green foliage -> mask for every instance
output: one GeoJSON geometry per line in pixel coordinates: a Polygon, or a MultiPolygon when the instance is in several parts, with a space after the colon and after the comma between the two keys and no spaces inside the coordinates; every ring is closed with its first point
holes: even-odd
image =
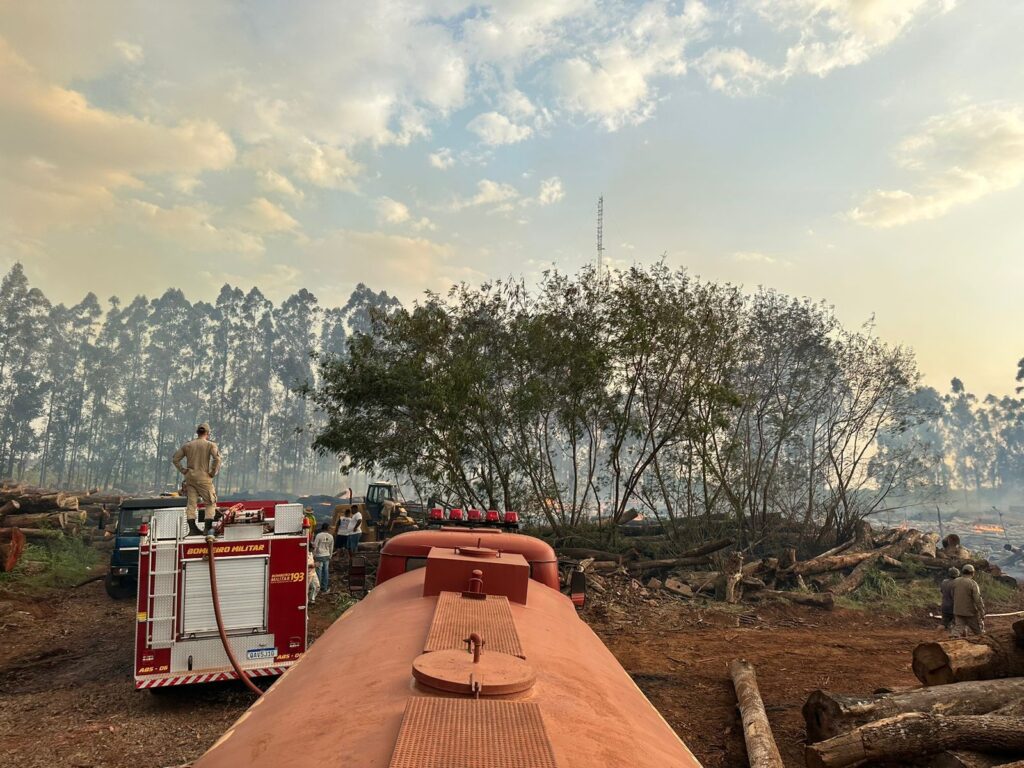
{"type": "Polygon", "coordinates": [[[103,559],[101,553],[78,538],[69,537],[50,540],[43,544],[29,543],[18,564],[11,573],[0,573],[0,588],[11,593],[28,597],[43,595],[51,590],[67,588],[87,578],[90,570],[103,559]]]}
{"type": "Polygon", "coordinates": [[[895,579],[893,576],[878,568],[871,568],[860,586],[852,594],[835,599],[836,603],[843,607],[860,610],[865,609],[883,613],[902,614],[936,608],[940,600],[939,587],[930,576],[895,579]]]}
{"type": "Polygon", "coordinates": [[[978,583],[983,599],[988,607],[1003,604],[1013,603],[1018,594],[1018,588],[996,580],[987,573],[983,572],[977,572],[974,577],[978,583]]]}

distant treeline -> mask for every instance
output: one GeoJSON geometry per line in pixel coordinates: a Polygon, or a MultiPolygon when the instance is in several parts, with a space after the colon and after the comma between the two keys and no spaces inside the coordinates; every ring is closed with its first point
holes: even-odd
{"type": "Polygon", "coordinates": [[[871,327],[844,329],[826,304],[694,279],[661,265],[599,276],[587,269],[572,277],[550,272],[535,291],[516,281],[454,287],[447,296],[429,295],[411,308],[359,284],[344,308],[322,308],[310,292],[301,290],[276,306],[258,291],[223,286],[215,302],[190,302],[175,288],[155,299],[109,300],[105,309],[92,293],[72,307],[50,303],[16,264],[0,283],[0,474],[49,486],[150,491],[172,488],[178,480],[167,459],[200,421],[209,421],[226,458],[220,493],[271,489],[281,492],[338,490],[338,455],[353,469],[413,481],[423,499],[435,494],[456,504],[519,510],[565,530],[593,517],[627,520],[636,511],[661,517],[670,527],[738,527],[752,541],[783,525],[843,537],[861,517],[951,489],[1024,488],[1024,398],[976,398],[955,378],[948,393],[922,386],[911,351],[879,340],[871,327]]]}
{"type": "Polygon", "coordinates": [[[316,401],[330,416],[317,445],[349,457],[353,468],[385,468],[462,504],[524,510],[565,531],[595,516],[622,522],[638,511],[660,517],[672,529],[730,527],[752,542],[783,526],[834,537],[847,537],[857,519],[927,495],[920,492],[978,485],[1020,485],[1024,479],[1024,400],[1010,397],[977,401],[956,380],[949,394],[922,387],[912,352],[877,339],[872,327],[843,329],[827,305],[763,290],[750,295],[733,286],[701,281],[661,265],[600,276],[587,269],[573,277],[551,272],[536,291],[514,281],[457,287],[446,297],[432,297],[412,308],[373,314],[372,333],[352,337],[345,361],[323,361],[316,401]]]}
{"type": "Polygon", "coordinates": [[[219,491],[274,489],[282,493],[339,488],[338,459],[313,453],[309,444],[322,417],[300,392],[316,382],[310,352],[344,355],[349,334],[368,329],[370,308],[397,306],[397,300],[359,284],[344,307],[323,309],[314,295],[303,289],[276,306],[255,287],[247,293],[225,284],[214,303],[188,301],[180,290],[170,289],[154,300],[139,296],[126,304],[113,296],[104,308],[91,292],[73,307],[51,303],[38,288],[30,287],[20,264],[16,264],[0,283],[0,474],[46,486],[119,488],[129,492],[173,489],[179,479],[168,462],[177,445],[193,436],[197,423],[208,420],[226,458],[219,491]]]}

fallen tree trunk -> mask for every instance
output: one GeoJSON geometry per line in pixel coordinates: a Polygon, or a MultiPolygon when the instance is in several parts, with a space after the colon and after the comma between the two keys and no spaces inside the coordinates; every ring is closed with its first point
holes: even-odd
{"type": "Polygon", "coordinates": [[[854,567],[864,561],[878,556],[876,552],[857,552],[851,554],[822,557],[796,563],[782,573],[785,575],[809,575],[845,569],[854,567]]]}
{"type": "Polygon", "coordinates": [[[851,547],[856,543],[856,539],[852,538],[847,541],[833,548],[821,553],[810,560],[815,560],[829,557],[840,554],[851,547]]]}
{"type": "Polygon", "coordinates": [[[801,710],[805,720],[808,741],[812,743],[828,739],[867,723],[904,713],[913,712],[950,715],[973,715],[988,714],[1006,705],[1024,697],[1024,677],[1010,679],[974,681],[914,689],[901,692],[867,696],[847,696],[820,690],[812,692],[801,710]]]}
{"type": "Polygon", "coordinates": [[[70,524],[82,524],[87,520],[87,514],[81,510],[65,512],[47,512],[41,513],[8,515],[4,520],[4,526],[24,528],[37,528],[41,526],[64,529],[70,524]]]}
{"type": "Polygon", "coordinates": [[[0,516],[1,516],[16,512],[20,509],[20,503],[13,499],[8,499],[0,508],[0,516]]]}
{"type": "Polygon", "coordinates": [[[736,659],[731,662],[729,669],[736,693],[743,726],[749,765],[753,768],[783,768],[783,762],[771,730],[759,691],[753,664],[744,660],[736,659]]]}
{"type": "Polygon", "coordinates": [[[898,559],[922,537],[921,532],[911,529],[903,534],[897,541],[873,552],[872,556],[860,562],[849,575],[832,590],[835,595],[846,595],[859,587],[870,570],[883,555],[898,559]]]}
{"type": "Polygon", "coordinates": [[[566,547],[564,548],[556,548],[557,553],[573,559],[580,560],[590,558],[599,561],[607,561],[624,562],[633,556],[636,552],[631,552],[627,554],[609,552],[595,549],[583,548],[566,547]]]}
{"type": "Polygon", "coordinates": [[[26,538],[20,529],[14,528],[12,529],[6,529],[10,532],[6,537],[0,536],[0,566],[3,572],[11,572],[17,564],[24,551],[26,543],[26,538]]]}
{"type": "Polygon", "coordinates": [[[712,561],[706,556],[700,556],[698,557],[685,557],[640,561],[625,564],[631,572],[644,572],[653,570],[689,566],[707,565],[712,561]]]}
{"type": "Polygon", "coordinates": [[[832,593],[827,592],[821,593],[810,593],[794,592],[771,590],[762,590],[750,595],[751,599],[773,598],[780,598],[797,604],[804,605],[830,610],[834,607],[834,599],[832,593]]]}
{"type": "Polygon", "coordinates": [[[1024,750],[1024,718],[988,715],[968,716],[950,716],[916,713],[906,713],[864,725],[850,732],[806,747],[805,760],[808,768],[841,768],[894,760],[906,760],[947,751],[962,749],[986,752],[1008,753],[1012,756],[1024,750]]]}
{"type": "Polygon", "coordinates": [[[959,639],[919,644],[914,650],[912,666],[915,675],[924,685],[940,685],[975,680],[989,680],[1024,675],[1024,650],[1018,647],[1014,639],[993,635],[986,635],[970,640],[959,639]]]}

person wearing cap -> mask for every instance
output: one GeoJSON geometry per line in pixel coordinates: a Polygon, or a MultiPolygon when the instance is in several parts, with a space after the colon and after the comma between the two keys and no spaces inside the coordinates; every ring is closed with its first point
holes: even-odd
{"type": "Polygon", "coordinates": [[[972,564],[965,564],[962,569],[962,575],[953,580],[954,619],[955,623],[953,633],[954,637],[965,637],[972,633],[980,635],[984,633],[984,619],[985,609],[979,586],[973,577],[975,570],[972,564]]]}
{"type": "Polygon", "coordinates": [[[960,576],[960,571],[954,567],[948,568],[948,578],[942,581],[941,586],[941,607],[942,621],[944,629],[951,633],[955,622],[954,606],[953,585],[954,580],[960,576]]]}
{"type": "Polygon", "coordinates": [[[205,503],[204,519],[207,530],[211,527],[215,516],[217,499],[213,481],[218,472],[222,462],[218,446],[210,440],[210,424],[203,422],[197,428],[197,437],[181,446],[171,459],[171,463],[184,477],[183,487],[187,497],[186,515],[188,519],[189,535],[204,535],[195,522],[199,499],[205,503]],[[183,459],[187,460],[184,467],[181,463],[183,459]]]}

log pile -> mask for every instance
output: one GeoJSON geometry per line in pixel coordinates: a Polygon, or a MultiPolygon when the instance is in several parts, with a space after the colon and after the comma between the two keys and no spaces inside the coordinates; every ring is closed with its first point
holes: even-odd
{"type": "Polygon", "coordinates": [[[746,601],[779,600],[826,609],[832,609],[835,597],[852,594],[861,586],[873,568],[905,570],[909,562],[937,573],[971,562],[979,570],[1001,578],[1000,570],[983,560],[975,560],[961,546],[937,548],[938,536],[911,529],[874,530],[865,522],[858,526],[853,538],[810,559],[799,560],[794,548],[782,550],[779,558],[765,557],[744,561],[744,552],[729,549],[735,544],[730,538],[719,539],[669,557],[648,560],[634,548],[619,554],[597,549],[575,548],[559,549],[560,555],[582,559],[590,583],[600,595],[611,585],[635,581],[652,593],[676,597],[712,596],[727,603],[746,601]]]}
{"type": "Polygon", "coordinates": [[[57,491],[4,480],[0,485],[0,527],[6,528],[15,527],[21,528],[29,538],[47,538],[46,534],[38,534],[39,530],[46,531],[58,530],[70,535],[77,534],[85,529],[104,527],[125,497],[117,494],[101,493],[97,489],[78,491],[57,491]]]}
{"type": "Polygon", "coordinates": [[[806,766],[837,768],[848,766],[906,763],[953,768],[986,768],[1024,764],[1024,647],[1018,645],[1017,627],[1008,636],[988,635],[972,641],[958,640],[921,644],[913,651],[913,671],[926,687],[866,696],[844,695],[822,690],[812,692],[802,709],[807,731],[806,766]]]}

